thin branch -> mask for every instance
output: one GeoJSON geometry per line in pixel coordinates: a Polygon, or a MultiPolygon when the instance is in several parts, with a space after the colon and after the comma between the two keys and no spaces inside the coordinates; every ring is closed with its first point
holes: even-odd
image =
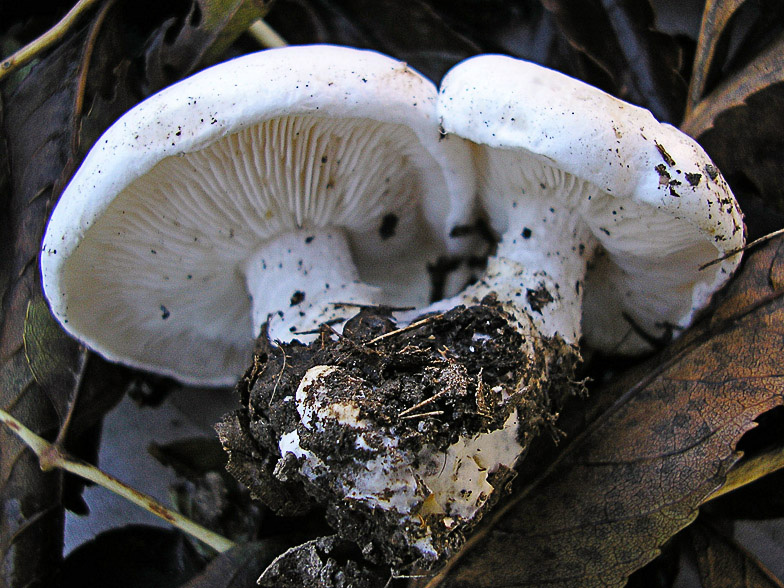
{"type": "Polygon", "coordinates": [[[440,416],[446,413],[441,410],[434,411],[415,414],[411,414],[404,416],[398,417],[402,420],[407,419],[423,418],[435,416],[440,416]]]}
{"type": "Polygon", "coordinates": [[[251,24],[248,30],[249,34],[263,47],[270,48],[284,47],[289,44],[273,29],[262,19],[258,19],[251,24]]]}
{"type": "Polygon", "coordinates": [[[0,80],[27,64],[38,55],[63,39],[72,26],[95,4],[101,0],[80,0],[57,24],[45,33],[4,60],[0,64],[0,80]]]}
{"type": "Polygon", "coordinates": [[[423,407],[437,400],[437,399],[450,392],[450,388],[446,388],[432,396],[402,411],[398,414],[398,418],[402,418],[418,409],[423,407]]]}
{"type": "Polygon", "coordinates": [[[723,256],[706,263],[700,266],[699,269],[701,271],[709,267],[727,259],[739,253],[747,251],[759,245],[779,236],[784,235],[784,229],[780,229],[757,239],[747,244],[743,247],[729,251],[723,256]]]}
{"type": "Polygon", "coordinates": [[[432,315],[408,325],[408,326],[385,333],[369,341],[368,344],[374,344],[380,341],[399,334],[416,329],[441,318],[445,315],[444,314],[432,315]]]}
{"type": "Polygon", "coordinates": [[[0,421],[13,432],[38,456],[42,470],[46,471],[54,468],[58,468],[81,477],[105,488],[141,507],[220,552],[226,551],[235,545],[232,541],[199,525],[181,514],[166,507],[155,499],[132,488],[110,475],[87,463],[74,458],[61,449],[37,435],[8,413],[0,409],[0,421]]]}

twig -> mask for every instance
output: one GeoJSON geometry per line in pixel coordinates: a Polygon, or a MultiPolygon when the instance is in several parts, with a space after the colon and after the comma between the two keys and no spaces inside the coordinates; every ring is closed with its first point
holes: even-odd
{"type": "Polygon", "coordinates": [[[319,334],[324,326],[329,327],[335,334],[339,335],[335,330],[331,328],[333,325],[338,324],[346,320],[343,318],[334,318],[328,320],[324,322],[317,328],[303,331],[291,331],[293,335],[302,335],[319,334]]]}
{"type": "Polygon", "coordinates": [[[403,419],[408,419],[423,418],[431,416],[439,416],[444,414],[444,411],[439,410],[437,411],[433,411],[424,413],[412,414],[414,415],[401,416],[398,418],[403,419]]]}
{"type": "Polygon", "coordinates": [[[69,30],[78,20],[87,11],[100,0],[79,0],[75,6],[54,26],[45,33],[4,60],[0,64],[0,80],[9,75],[19,68],[25,65],[42,52],[48,49],[63,38],[69,30]]]}
{"type": "Polygon", "coordinates": [[[0,409],[0,421],[20,438],[38,457],[42,471],[58,468],[81,477],[105,488],[141,507],[220,552],[226,551],[235,545],[232,541],[199,525],[186,517],[166,507],[155,499],[136,490],[110,475],[87,463],[74,458],[61,449],[37,435],[8,413],[0,409]]]}
{"type": "Polygon", "coordinates": [[[709,267],[727,259],[739,253],[747,251],[758,245],[784,234],[784,229],[780,229],[757,239],[747,244],[743,247],[732,250],[728,252],[723,256],[706,263],[700,266],[699,269],[701,271],[709,267]]]}
{"type": "Polygon", "coordinates": [[[396,330],[388,332],[370,340],[367,344],[374,344],[384,339],[412,330],[416,329],[441,318],[445,315],[443,314],[432,315],[396,330]]]}
{"type": "Polygon", "coordinates": [[[82,60],[79,68],[78,77],[78,82],[73,112],[74,112],[73,120],[72,157],[76,159],[79,148],[81,136],[81,129],[88,74],[92,57],[94,53],[100,31],[102,30],[105,19],[115,2],[115,0],[106,0],[92,24],[84,47],[82,60]]]}
{"type": "Polygon", "coordinates": [[[258,19],[251,24],[248,30],[249,34],[263,47],[270,48],[284,47],[289,44],[273,29],[262,19],[258,19]]]}
{"type": "Polygon", "coordinates": [[[431,403],[446,394],[451,390],[446,388],[432,396],[400,412],[398,415],[399,418],[404,418],[408,414],[418,409],[431,403]]]}
{"type": "Polygon", "coordinates": [[[285,371],[287,363],[287,356],[285,350],[281,344],[277,341],[273,342],[281,351],[283,355],[283,364],[280,370],[274,387],[272,393],[270,397],[269,404],[271,404],[274,399],[276,392],[281,380],[284,371],[285,371]]]}

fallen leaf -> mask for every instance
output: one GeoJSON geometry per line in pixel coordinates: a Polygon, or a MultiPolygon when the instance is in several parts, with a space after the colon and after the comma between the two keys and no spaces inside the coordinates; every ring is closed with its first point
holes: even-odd
{"type": "Polygon", "coordinates": [[[283,0],[275,3],[266,20],[289,44],[318,43],[331,43],[378,50],[404,61],[437,83],[450,67],[463,59],[481,52],[479,46],[456,31],[447,23],[424,0],[412,0],[404,5],[394,0],[345,0],[328,2],[305,0],[283,0]],[[405,19],[406,26],[402,27],[396,24],[405,19]]]}
{"type": "Polygon", "coordinates": [[[102,533],[73,551],[65,560],[58,576],[58,588],[108,587],[117,588],[174,588],[191,579],[203,568],[204,562],[179,531],[144,525],[130,525],[102,533]]]}
{"type": "Polygon", "coordinates": [[[733,485],[733,480],[739,477],[740,481],[755,480],[717,498],[712,498],[710,504],[711,513],[726,519],[764,520],[784,517],[784,493],[780,492],[784,484],[784,440],[781,435],[784,430],[784,409],[778,408],[764,414],[758,420],[760,425],[745,435],[737,447],[743,452],[743,457],[731,470],[728,477],[728,483],[720,492],[733,485]]]}
{"type": "MultiPolygon", "coordinates": [[[[4,255],[0,255],[2,322],[0,326],[0,405],[47,439],[54,440],[73,402],[77,400],[68,431],[72,450],[81,432],[90,432],[105,412],[121,398],[131,373],[82,350],[77,341],[66,336],[47,314],[41,291],[38,258],[41,238],[50,212],[62,188],[88,148],[122,111],[140,99],[153,82],[138,78],[143,69],[132,63],[134,55],[142,54],[145,38],[161,38],[166,50],[149,42],[146,56],[190,53],[204,58],[210,47],[240,33],[235,29],[229,34],[223,27],[235,26],[241,3],[234,2],[235,11],[228,20],[202,12],[199,19],[213,27],[196,39],[178,34],[167,40],[154,9],[144,14],[146,30],[127,25],[127,12],[139,6],[106,3],[83,29],[74,30],[30,71],[4,102],[2,143],[5,148],[0,163],[9,162],[2,205],[4,255]]],[[[5,430],[0,431],[0,544],[0,584],[10,587],[45,585],[61,558],[63,538],[63,484],[60,472],[41,473],[37,459],[5,430]]],[[[191,72],[178,70],[180,63],[160,59],[170,80],[191,72]]],[[[203,6],[222,11],[226,3],[203,0],[203,6]]],[[[199,60],[190,60],[186,67],[195,67],[199,60]]],[[[157,9],[167,10],[164,2],[157,9]]]]}
{"type": "MultiPolygon", "coordinates": [[[[11,244],[11,255],[0,255],[4,288],[2,292],[2,323],[0,327],[0,405],[39,433],[53,439],[59,427],[58,412],[34,378],[24,352],[24,333],[28,302],[39,292],[37,262],[39,243],[53,195],[55,183],[67,158],[70,109],[73,102],[73,87],[60,87],[62,80],[76,75],[80,45],[73,41],[64,45],[47,60],[47,64],[37,67],[37,75],[27,77],[6,103],[3,133],[11,165],[10,188],[4,203],[7,216],[3,231],[11,244]],[[32,159],[32,166],[23,165],[32,159]]],[[[61,499],[62,475],[56,472],[42,473],[35,456],[8,431],[0,430],[0,437],[0,531],[3,566],[0,570],[2,585],[14,588],[32,585],[45,585],[61,558],[63,525],[61,499]]]]}
{"type": "Polygon", "coordinates": [[[573,46],[599,66],[610,79],[609,85],[587,80],[624,99],[647,108],[659,119],[665,121],[679,121],[686,93],[684,49],[679,40],[654,28],[654,14],[650,2],[635,0],[593,0],[577,3],[560,0],[544,0],[543,5],[552,12],[562,32],[573,46]]]}
{"type": "Polygon", "coordinates": [[[693,109],[699,101],[703,94],[716,51],[720,36],[733,15],[743,5],[746,0],[706,0],[704,8],[692,73],[689,85],[685,116],[688,119],[693,109]]]}
{"type": "Polygon", "coordinates": [[[698,522],[689,529],[688,534],[695,551],[702,588],[784,588],[784,584],[777,579],[756,557],[731,538],[726,536],[711,525],[698,522]]]}
{"type": "Polygon", "coordinates": [[[784,363],[784,239],[777,239],[750,256],[711,318],[690,329],[671,348],[614,386],[625,391],[611,407],[571,442],[549,468],[505,505],[490,523],[477,532],[451,570],[431,581],[427,586],[470,587],[577,586],[622,586],[629,574],[654,558],[667,540],[694,520],[701,503],[723,483],[726,473],[738,457],[735,447],[742,434],[754,427],[756,417],[784,403],[781,367],[784,363]]]}
{"type": "Polygon", "coordinates": [[[230,44],[255,20],[264,16],[268,8],[269,0],[192,0],[187,14],[170,18],[161,25],[149,39],[144,51],[144,94],[150,94],[177,81],[187,75],[222,58],[230,44]]]}
{"type": "Polygon", "coordinates": [[[768,87],[784,82],[784,37],[780,37],[777,41],[773,43],[746,67],[725,80],[712,92],[698,103],[683,122],[681,129],[691,136],[699,138],[715,124],[717,117],[730,109],[743,106],[752,96],[768,87]]]}
{"type": "Polygon", "coordinates": [[[255,585],[256,581],[265,569],[279,554],[287,549],[290,545],[286,542],[269,539],[267,540],[239,545],[215,557],[200,574],[179,588],[247,588],[255,585]]]}
{"type": "Polygon", "coordinates": [[[784,174],[784,150],[778,130],[784,126],[784,35],[745,69],[725,81],[700,102],[683,124],[682,129],[698,139],[733,187],[740,196],[754,195],[767,205],[780,212],[784,211],[784,199],[778,178],[784,174]]]}

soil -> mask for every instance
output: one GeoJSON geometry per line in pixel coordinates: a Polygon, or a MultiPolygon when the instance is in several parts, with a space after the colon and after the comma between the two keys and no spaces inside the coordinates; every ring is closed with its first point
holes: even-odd
{"type": "Polygon", "coordinates": [[[397,328],[388,308],[363,308],[345,324],[341,336],[325,325],[312,344],[270,342],[265,333],[259,338],[253,364],[238,385],[242,408],[226,416],[217,428],[225,449],[229,452],[229,471],[251,489],[252,494],[282,515],[304,514],[316,504],[326,508],[327,520],[340,536],[357,544],[367,561],[388,565],[397,571],[433,567],[458,549],[471,526],[506,492],[515,472],[502,467],[489,479],[496,491],[470,524],[455,527],[444,523],[444,514],[402,517],[399,513],[345,500],[345,470],[371,458],[383,435],[395,435],[400,451],[415,455],[424,446],[444,451],[458,440],[500,429],[515,408],[519,417],[518,442],[525,448],[542,429],[552,428],[564,398],[579,388],[572,377],[580,354],[559,338],[525,337],[526,330],[495,298],[488,297],[479,304],[421,318],[405,328],[397,328]],[[324,378],[331,396],[359,407],[363,438],[371,445],[365,450],[357,442],[357,430],[326,419],[318,431],[304,427],[294,398],[305,373],[314,366],[339,366],[324,378]],[[278,443],[283,433],[298,432],[300,445],[325,460],[334,479],[311,480],[300,473],[300,461],[291,452],[281,457],[278,443]],[[437,555],[425,559],[412,545],[420,532],[426,526],[437,555]]]}

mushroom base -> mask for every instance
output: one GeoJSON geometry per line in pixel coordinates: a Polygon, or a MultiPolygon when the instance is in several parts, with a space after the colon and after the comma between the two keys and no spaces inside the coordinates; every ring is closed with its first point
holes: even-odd
{"type": "Polygon", "coordinates": [[[575,390],[573,372],[580,355],[560,338],[524,337],[525,330],[495,299],[489,298],[474,306],[457,308],[423,320],[417,328],[398,329],[382,308],[366,308],[346,323],[342,337],[336,337],[327,329],[308,347],[297,342],[276,346],[262,335],[253,364],[239,384],[243,408],[227,416],[217,429],[230,456],[229,470],[258,497],[281,514],[302,514],[315,505],[325,507],[327,519],[342,537],[356,542],[367,559],[399,569],[432,568],[462,546],[466,534],[510,487],[516,463],[542,428],[552,427],[562,400],[575,390]]]}

